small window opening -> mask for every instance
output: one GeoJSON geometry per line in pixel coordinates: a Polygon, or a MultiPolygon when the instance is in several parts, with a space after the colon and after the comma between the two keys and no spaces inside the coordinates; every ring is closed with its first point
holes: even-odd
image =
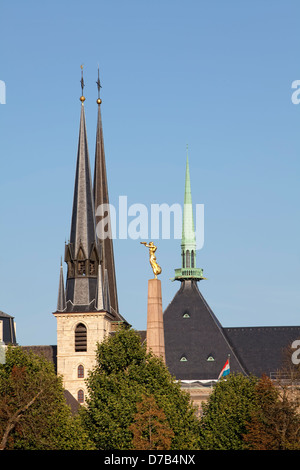
{"type": "Polygon", "coordinates": [[[84,391],[81,389],[80,389],[77,394],[77,399],[79,403],[84,403],[84,391]]]}
{"type": "Polygon", "coordinates": [[[190,268],[190,252],[188,249],[186,252],[186,268],[190,268]]]}

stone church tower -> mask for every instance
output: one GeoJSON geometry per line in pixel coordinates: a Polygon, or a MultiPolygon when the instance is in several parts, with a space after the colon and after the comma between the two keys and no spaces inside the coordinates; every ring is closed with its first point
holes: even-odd
{"type": "Polygon", "coordinates": [[[62,264],[60,270],[59,288],[57,309],[54,313],[57,320],[57,374],[63,376],[63,385],[79,403],[84,403],[87,391],[85,384],[87,373],[95,364],[95,354],[97,343],[102,341],[110,332],[115,330],[120,323],[127,323],[118,311],[117,293],[112,238],[101,240],[97,238],[95,208],[101,204],[108,203],[108,193],[101,114],[100,83],[98,74],[98,116],[96,136],[94,183],[92,184],[86,128],[83,90],[84,84],[82,76],[81,83],[82,87],[80,123],[76,171],[70,235],[69,243],[65,245],[65,255],[64,259],[67,265],[67,278],[65,287],[62,264]]]}

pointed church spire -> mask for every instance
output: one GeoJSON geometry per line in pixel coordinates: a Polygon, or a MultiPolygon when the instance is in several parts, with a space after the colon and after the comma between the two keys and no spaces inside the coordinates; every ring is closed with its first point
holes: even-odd
{"type": "Polygon", "coordinates": [[[196,240],[194,224],[192,200],[189,164],[188,153],[188,149],[187,147],[186,164],[185,186],[184,203],[182,229],[182,240],[181,244],[182,266],[181,268],[175,270],[175,276],[174,280],[183,280],[187,279],[194,280],[206,279],[203,276],[203,270],[196,267],[196,240]]]}
{"type": "MultiPolygon", "coordinates": [[[[100,91],[101,87],[99,73],[99,67],[98,69],[98,78],[97,82],[98,92],[98,97],[97,101],[98,107],[98,111],[96,137],[95,160],[94,171],[94,181],[93,186],[95,211],[100,206],[105,205],[109,209],[109,201],[108,188],[105,156],[101,111],[101,105],[102,101],[100,97],[100,91]]],[[[102,249],[102,258],[101,262],[102,272],[102,279],[105,280],[105,272],[107,269],[107,273],[109,289],[110,306],[113,312],[118,313],[118,304],[116,280],[114,257],[113,244],[112,238],[108,236],[104,239],[99,239],[102,249]]],[[[100,217],[96,216],[96,225],[99,221],[100,217]]],[[[110,215],[108,212],[108,219],[110,225],[110,215]]]]}
{"type": "Polygon", "coordinates": [[[182,232],[182,246],[190,245],[190,249],[196,251],[196,243],[195,234],[193,213],[192,200],[191,189],[190,176],[188,154],[188,150],[187,148],[186,165],[185,190],[184,199],[183,221],[182,232]]]}
{"type": "Polygon", "coordinates": [[[88,256],[91,243],[95,242],[94,202],[93,204],[91,172],[90,167],[88,147],[86,127],[84,107],[83,101],[82,100],[79,135],[76,172],[74,193],[72,219],[71,226],[70,241],[74,246],[74,251],[76,255],[81,244],[86,255],[88,256]]]}
{"type": "Polygon", "coordinates": [[[57,311],[64,311],[66,307],[66,300],[64,282],[63,269],[62,262],[62,258],[61,261],[60,271],[59,286],[58,296],[57,307],[57,311]]]}
{"type": "Polygon", "coordinates": [[[96,242],[96,237],[94,211],[94,204],[92,188],[92,182],[89,157],[84,105],[85,98],[83,95],[84,82],[82,72],[81,81],[82,94],[80,98],[81,106],[78,146],[76,171],[70,237],[69,242],[65,249],[65,260],[68,264],[68,268],[66,292],[66,301],[76,305],[88,306],[96,298],[97,279],[97,275],[99,260],[99,255],[96,242]]]}

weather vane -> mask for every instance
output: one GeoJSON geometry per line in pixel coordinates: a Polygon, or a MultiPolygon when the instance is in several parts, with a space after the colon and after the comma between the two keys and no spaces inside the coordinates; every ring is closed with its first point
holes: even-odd
{"type": "Polygon", "coordinates": [[[100,104],[101,104],[102,100],[100,98],[100,90],[102,87],[100,82],[99,67],[98,65],[98,78],[96,82],[98,90],[98,96],[97,103],[100,104]]]}
{"type": "Polygon", "coordinates": [[[79,67],[81,67],[81,78],[80,83],[81,81],[82,96],[81,95],[80,99],[82,102],[85,101],[85,97],[83,95],[83,91],[85,84],[84,86],[83,71],[83,64],[79,67]]]}

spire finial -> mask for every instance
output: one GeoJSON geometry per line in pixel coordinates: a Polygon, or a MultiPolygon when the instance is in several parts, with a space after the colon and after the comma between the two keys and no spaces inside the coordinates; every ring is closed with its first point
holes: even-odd
{"type": "Polygon", "coordinates": [[[80,100],[82,103],[82,105],[85,100],[85,97],[83,95],[83,91],[85,84],[84,86],[83,71],[83,64],[79,67],[81,67],[81,81],[80,79],[81,84],[82,94],[80,98],[80,100]]]}
{"type": "Polygon", "coordinates": [[[96,82],[98,90],[98,97],[97,101],[98,105],[100,105],[102,101],[100,98],[100,90],[102,87],[100,82],[99,67],[98,65],[98,78],[96,82]]]}

